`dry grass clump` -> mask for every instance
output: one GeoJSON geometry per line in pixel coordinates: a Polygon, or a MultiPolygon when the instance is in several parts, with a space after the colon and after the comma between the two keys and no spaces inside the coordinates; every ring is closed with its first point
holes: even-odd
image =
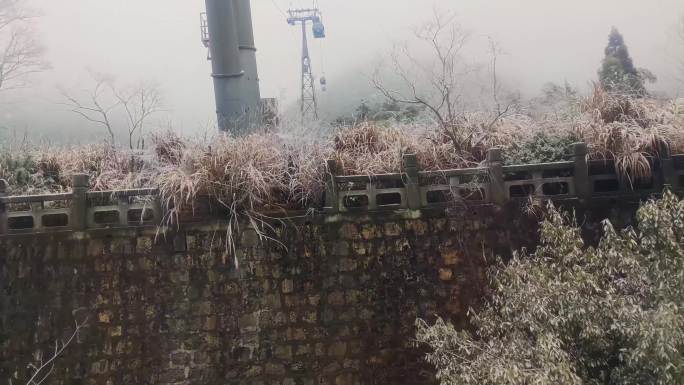
{"type": "Polygon", "coordinates": [[[226,233],[226,249],[235,250],[235,237],[239,232],[241,223],[249,222],[261,237],[268,237],[267,230],[270,226],[265,219],[268,212],[305,208],[309,206],[317,206],[323,195],[324,183],[324,164],[321,158],[317,158],[317,147],[308,153],[287,145],[278,136],[271,134],[256,134],[240,138],[218,137],[208,145],[186,140],[155,140],[154,152],[159,162],[159,171],[153,181],[159,188],[163,205],[167,208],[165,222],[169,224],[179,223],[180,216],[187,211],[196,209],[196,204],[203,202],[215,207],[226,214],[228,225],[226,233]]]}
{"type": "Polygon", "coordinates": [[[656,100],[609,94],[596,84],[593,93],[581,102],[586,115],[577,128],[580,137],[590,145],[592,159],[601,160],[614,160],[618,174],[631,182],[640,179],[650,178],[652,168],[650,158],[656,158],[666,154],[684,151],[684,121],[676,103],[666,104],[656,100]]]}
{"type": "Polygon", "coordinates": [[[193,207],[199,197],[206,197],[214,204],[233,213],[305,208],[319,203],[323,195],[325,174],[322,149],[315,147],[310,149],[296,148],[287,145],[278,136],[270,134],[259,134],[241,138],[219,137],[207,145],[187,140],[155,141],[154,151],[157,155],[158,171],[153,180],[160,190],[165,206],[170,208],[173,215],[179,215],[180,211],[193,207]]]}
{"type": "Polygon", "coordinates": [[[401,169],[401,158],[410,141],[408,134],[404,135],[397,128],[383,127],[365,122],[356,126],[342,129],[336,134],[333,140],[333,157],[337,162],[344,174],[361,175],[369,175],[387,173],[401,169]]]}
{"type": "Polygon", "coordinates": [[[434,170],[467,167],[472,165],[471,156],[467,156],[454,150],[453,144],[436,128],[417,125],[403,125],[399,124],[387,126],[367,122],[363,122],[355,126],[341,128],[333,138],[332,153],[331,157],[337,161],[345,175],[369,175],[399,172],[402,168],[402,159],[404,154],[415,154],[422,169],[427,170],[434,170]]]}
{"type": "Polygon", "coordinates": [[[8,179],[13,194],[62,191],[69,188],[71,174],[86,173],[91,176],[91,189],[104,190],[159,186],[166,206],[178,216],[184,210],[193,210],[196,203],[201,199],[230,212],[246,212],[301,209],[321,206],[326,176],[325,159],[337,159],[343,175],[367,175],[401,172],[403,154],[416,153],[421,170],[440,170],[475,166],[483,161],[489,148],[502,146],[509,162],[541,162],[567,159],[572,141],[585,140],[590,146],[592,158],[614,160],[621,175],[632,180],[650,177],[650,158],[662,155],[668,148],[677,153],[684,153],[684,102],[676,101],[668,104],[648,99],[636,99],[607,93],[597,86],[591,95],[581,101],[581,112],[570,117],[534,118],[521,112],[506,115],[492,121],[491,114],[479,112],[464,114],[447,131],[434,123],[379,123],[363,122],[353,126],[338,128],[329,140],[319,142],[287,141],[288,135],[256,134],[241,138],[218,137],[209,141],[184,138],[172,132],[157,133],[151,137],[152,148],[141,152],[133,152],[104,145],[77,146],[68,148],[23,145],[12,147],[0,154],[0,178],[8,179]]]}
{"type": "Polygon", "coordinates": [[[645,127],[650,125],[645,104],[639,100],[628,96],[612,94],[603,89],[600,84],[594,83],[593,90],[591,94],[580,102],[581,111],[590,115],[596,121],[608,124],[619,122],[633,122],[645,127]]]}
{"type": "Polygon", "coordinates": [[[70,188],[72,174],[83,173],[90,175],[91,190],[109,190],[148,186],[154,173],[142,156],[103,145],[76,146],[65,148],[57,148],[49,146],[39,146],[23,145],[6,149],[0,158],[0,178],[8,180],[12,193],[23,193],[60,192],[70,188]]]}
{"type": "Polygon", "coordinates": [[[37,157],[41,162],[47,161],[53,164],[63,164],[60,174],[61,185],[70,185],[72,175],[78,173],[87,173],[90,177],[91,189],[99,191],[147,187],[153,179],[154,171],[142,155],[138,153],[114,149],[106,144],[92,146],[76,147],[62,151],[56,150],[41,154],[43,157],[37,157]]]}

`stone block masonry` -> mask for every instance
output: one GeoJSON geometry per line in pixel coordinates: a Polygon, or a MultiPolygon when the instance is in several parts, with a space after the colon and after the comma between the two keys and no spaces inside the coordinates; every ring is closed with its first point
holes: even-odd
{"type": "Polygon", "coordinates": [[[26,364],[49,352],[55,341],[71,334],[75,316],[88,315],[89,325],[57,362],[49,384],[60,385],[306,385],[435,384],[433,369],[423,361],[424,350],[413,343],[415,318],[445,317],[466,328],[466,312],[487,292],[484,268],[498,255],[507,256],[515,249],[535,246],[537,235],[536,219],[521,214],[520,210],[482,206],[451,212],[406,211],[378,214],[369,213],[276,223],[272,241],[262,242],[253,230],[244,230],[239,239],[236,268],[226,253],[225,231],[191,226],[176,233],[156,234],[154,229],[103,230],[80,233],[22,235],[0,238],[0,385],[24,384],[30,376],[26,364]]]}

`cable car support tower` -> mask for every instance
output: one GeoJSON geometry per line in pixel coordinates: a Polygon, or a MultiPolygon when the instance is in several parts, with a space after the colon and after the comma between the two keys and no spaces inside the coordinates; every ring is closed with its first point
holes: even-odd
{"type": "MultiPolygon", "coordinates": [[[[309,9],[291,9],[287,12],[289,16],[287,19],[288,24],[295,26],[299,23],[302,29],[302,64],[301,87],[301,114],[303,122],[317,120],[318,118],[318,109],[316,97],[315,80],[312,69],[307,37],[307,23],[312,22],[313,35],[315,39],[320,39],[325,38],[325,30],[321,13],[318,8],[311,8],[309,9]]],[[[325,77],[321,77],[321,85],[325,86],[326,82],[325,77]]]]}

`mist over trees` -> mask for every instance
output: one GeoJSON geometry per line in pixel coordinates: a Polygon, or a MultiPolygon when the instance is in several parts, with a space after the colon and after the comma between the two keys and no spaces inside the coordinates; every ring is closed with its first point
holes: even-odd
{"type": "Polygon", "coordinates": [[[29,75],[47,69],[47,65],[43,58],[44,48],[36,38],[32,27],[31,20],[36,17],[36,13],[30,10],[23,0],[0,0],[0,91],[26,86],[29,75]]]}
{"type": "Polygon", "coordinates": [[[66,89],[62,89],[63,103],[70,111],[90,124],[105,130],[107,141],[111,146],[117,146],[117,134],[127,133],[126,142],[130,150],[139,149],[144,149],[147,124],[152,116],[162,111],[162,95],[158,86],[152,82],[140,82],[135,84],[119,86],[113,77],[98,73],[90,72],[92,83],[90,89],[82,90],[78,96],[66,89]]]}

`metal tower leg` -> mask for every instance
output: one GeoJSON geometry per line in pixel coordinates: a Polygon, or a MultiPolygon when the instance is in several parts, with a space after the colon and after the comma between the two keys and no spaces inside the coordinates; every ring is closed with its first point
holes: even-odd
{"type": "Polygon", "coordinates": [[[314,79],[308,47],[308,43],[306,29],[306,22],[302,22],[302,63],[302,75],[301,106],[302,122],[318,120],[317,104],[314,79]]]}

